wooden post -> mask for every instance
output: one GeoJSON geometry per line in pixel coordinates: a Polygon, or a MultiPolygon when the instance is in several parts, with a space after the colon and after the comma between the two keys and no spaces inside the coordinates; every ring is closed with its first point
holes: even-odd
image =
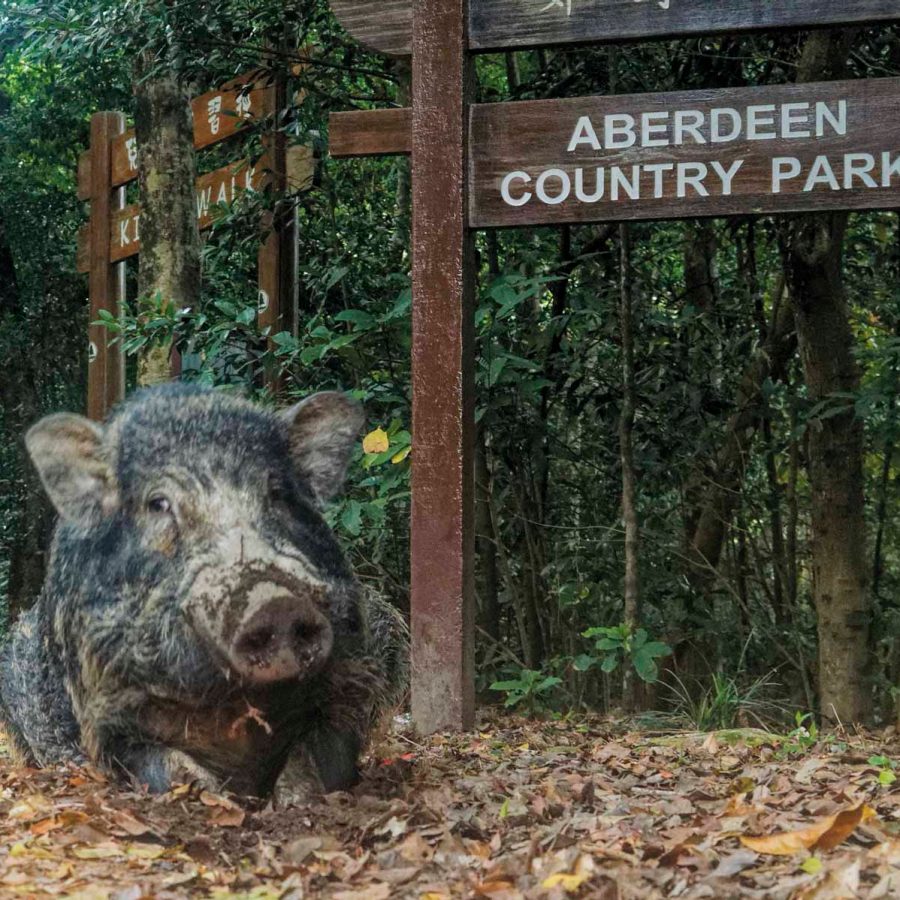
{"type": "Polygon", "coordinates": [[[474,724],[473,632],[474,588],[474,411],[473,304],[474,252],[467,226],[467,144],[470,77],[466,38],[467,0],[421,0],[413,5],[413,135],[412,158],[413,216],[413,426],[414,438],[411,537],[412,675],[412,715],[417,729],[426,733],[444,729],[467,730],[474,724]]]}
{"type": "MultiPolygon", "coordinates": [[[[101,309],[118,316],[125,294],[124,271],[122,265],[112,265],[110,259],[110,231],[112,212],[124,206],[124,188],[112,189],[111,164],[113,139],[123,131],[125,126],[124,116],[117,112],[98,112],[91,117],[89,272],[90,323],[98,322],[101,309]]],[[[112,336],[105,326],[90,324],[89,332],[88,417],[101,421],[110,409],[124,395],[124,361],[118,344],[110,345],[112,336]]]]}
{"type": "MultiPolygon", "coordinates": [[[[296,216],[287,214],[276,206],[275,210],[265,214],[261,224],[264,234],[258,257],[259,297],[258,325],[260,329],[269,328],[268,350],[273,350],[272,335],[285,330],[295,335],[297,326],[296,298],[294,289],[295,253],[294,224],[296,216]]],[[[278,73],[274,87],[275,109],[271,132],[264,136],[265,155],[262,163],[268,170],[266,183],[275,198],[282,198],[287,189],[287,137],[280,129],[282,115],[287,105],[288,83],[286,74],[278,73]]],[[[271,366],[264,374],[266,383],[275,394],[281,389],[280,380],[271,366]]]]}

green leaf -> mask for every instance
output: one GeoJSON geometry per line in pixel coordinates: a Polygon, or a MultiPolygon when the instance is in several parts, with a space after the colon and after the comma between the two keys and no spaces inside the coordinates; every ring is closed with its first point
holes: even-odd
{"type": "Polygon", "coordinates": [[[622,648],[623,642],[616,638],[607,637],[596,642],[596,648],[603,651],[612,650],[618,650],[622,648]]]}
{"type": "Polygon", "coordinates": [[[523,683],[519,680],[514,681],[501,681],[492,683],[489,687],[490,690],[507,692],[521,689],[523,683]]]}
{"type": "Polygon", "coordinates": [[[603,627],[591,627],[581,633],[581,636],[587,638],[592,638],[604,636],[609,636],[610,629],[603,627]]]}
{"type": "Polygon", "coordinates": [[[640,678],[645,682],[650,683],[654,683],[658,677],[658,668],[656,663],[652,657],[639,650],[633,657],[633,663],[635,670],[640,678]]]}
{"type": "Polygon", "coordinates": [[[342,322],[348,322],[356,326],[360,329],[368,329],[373,327],[376,323],[375,318],[370,314],[362,310],[356,309],[348,309],[337,313],[334,317],[335,321],[342,322]]]}
{"type": "Polygon", "coordinates": [[[609,674],[617,668],[619,661],[619,657],[615,654],[610,653],[604,658],[600,668],[604,673],[609,674]]]}
{"type": "Polygon", "coordinates": [[[573,659],[573,668],[579,672],[586,672],[597,663],[597,658],[586,654],[581,654],[573,659]]]}
{"type": "Polygon", "coordinates": [[[354,537],[359,535],[361,530],[361,517],[362,509],[359,501],[351,500],[347,504],[341,514],[341,522],[344,528],[354,537]]]}
{"type": "Polygon", "coordinates": [[[340,281],[342,280],[349,270],[348,267],[338,267],[331,271],[323,287],[325,291],[329,290],[340,281]]]}
{"type": "Polygon", "coordinates": [[[641,648],[641,652],[653,657],[662,657],[672,655],[672,650],[670,646],[662,642],[656,641],[652,641],[647,643],[641,648]]]}

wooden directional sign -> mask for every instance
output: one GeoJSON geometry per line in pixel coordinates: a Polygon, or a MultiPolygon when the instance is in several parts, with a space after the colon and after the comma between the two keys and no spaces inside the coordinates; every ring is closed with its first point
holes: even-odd
{"type": "MultiPolygon", "coordinates": [[[[237,195],[245,190],[258,190],[262,183],[263,171],[261,166],[252,164],[248,159],[226,166],[197,179],[196,186],[198,223],[201,230],[210,227],[218,204],[232,204],[237,195]]],[[[139,204],[132,204],[115,211],[110,217],[110,263],[118,262],[140,252],[140,220],[141,208],[139,204]]],[[[79,231],[78,248],[78,271],[85,272],[89,270],[89,261],[87,241],[87,225],[79,231]]]]}
{"type": "MultiPolygon", "coordinates": [[[[249,73],[229,82],[220,89],[198,96],[191,101],[194,126],[194,147],[200,149],[230,138],[252,122],[271,116],[275,108],[273,85],[267,84],[263,73],[249,73]]],[[[137,142],[132,128],[113,139],[111,150],[111,185],[117,187],[136,179],[138,175],[137,142]]],[[[90,179],[91,155],[87,150],[79,160],[78,181],[78,199],[87,199],[90,194],[90,179]]]]}
{"type": "Polygon", "coordinates": [[[844,209],[873,209],[900,206],[900,79],[869,80],[753,88],[480,105],[471,109],[469,226],[482,227],[844,209]]]}
{"type": "MultiPolygon", "coordinates": [[[[900,4],[895,0],[469,0],[469,47],[476,52],[537,46],[672,37],[681,35],[727,33],[746,30],[886,21],[900,18],[900,4]]],[[[413,0],[330,0],[335,15],[353,37],[370,48],[390,55],[410,55],[413,0]]]]}
{"type": "MultiPolygon", "coordinates": [[[[260,190],[268,177],[267,164],[264,159],[254,164],[249,160],[243,160],[223,167],[197,179],[196,187],[198,223],[201,231],[213,225],[218,206],[232,204],[239,194],[246,190],[260,190]]],[[[110,217],[110,263],[118,262],[140,252],[140,204],[131,204],[113,212],[110,217]]],[[[290,148],[287,177],[288,187],[293,190],[303,190],[311,185],[315,169],[313,148],[299,146],[290,148]]],[[[87,224],[79,231],[77,264],[78,272],[89,272],[89,232],[87,224]]]]}

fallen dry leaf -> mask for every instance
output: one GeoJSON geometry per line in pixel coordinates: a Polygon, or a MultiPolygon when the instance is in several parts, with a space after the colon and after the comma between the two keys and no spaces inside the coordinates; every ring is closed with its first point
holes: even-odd
{"type": "Polygon", "coordinates": [[[208,822],[219,827],[238,827],[242,825],[245,819],[246,815],[245,811],[239,807],[229,808],[220,806],[212,809],[208,822]]]}
{"type": "Polygon", "coordinates": [[[805,850],[830,850],[845,841],[859,824],[874,816],[875,812],[869,807],[862,803],[804,828],[758,837],[743,835],[740,839],[745,846],[756,852],[774,855],[790,855],[805,850]]]}
{"type": "Polygon", "coordinates": [[[585,873],[579,874],[557,873],[548,877],[543,881],[541,886],[546,889],[551,889],[556,887],[560,887],[567,892],[571,893],[577,891],[591,876],[585,873]]]}

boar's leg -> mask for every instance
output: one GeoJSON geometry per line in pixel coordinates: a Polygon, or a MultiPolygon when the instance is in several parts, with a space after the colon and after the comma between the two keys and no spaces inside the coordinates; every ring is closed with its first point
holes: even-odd
{"type": "Polygon", "coordinates": [[[343,733],[324,723],[319,723],[292,750],[274,788],[274,797],[280,807],[311,803],[324,792],[351,788],[359,780],[358,759],[362,741],[354,734],[343,733]]]}
{"type": "Polygon", "coordinates": [[[205,789],[217,791],[222,787],[218,779],[183,752],[158,745],[149,744],[133,746],[115,755],[116,764],[140,785],[145,785],[152,794],[166,793],[176,784],[197,782],[205,789]]]}
{"type": "Polygon", "coordinates": [[[358,759],[362,748],[360,739],[357,735],[347,732],[343,733],[327,725],[322,725],[313,731],[305,742],[313,760],[324,791],[328,792],[348,789],[356,784],[359,779],[358,759]]]}
{"type": "Polygon", "coordinates": [[[43,766],[66,762],[85,763],[85,757],[80,748],[80,731],[58,662],[48,650],[46,640],[41,631],[37,608],[33,607],[16,623],[0,653],[0,718],[5,724],[15,760],[22,764],[43,766]]]}

